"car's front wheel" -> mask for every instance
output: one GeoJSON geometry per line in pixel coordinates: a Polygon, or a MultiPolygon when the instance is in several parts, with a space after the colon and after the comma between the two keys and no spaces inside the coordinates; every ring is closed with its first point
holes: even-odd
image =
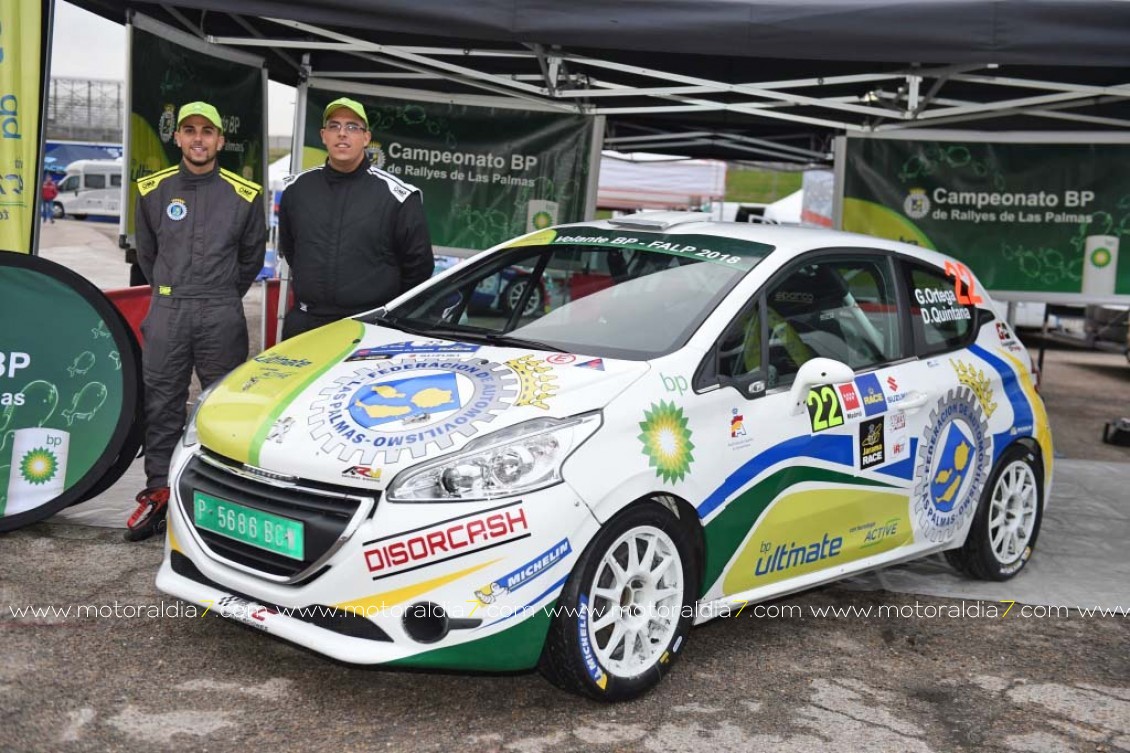
{"type": "Polygon", "coordinates": [[[61,219],[65,217],[65,210],[63,206],[60,202],[55,201],[52,205],[52,214],[54,219],[61,219]]]}
{"type": "Polygon", "coordinates": [[[692,536],[670,510],[652,501],[628,507],[605,525],[583,553],[561,595],[539,667],[548,680],[566,690],[609,702],[636,698],[656,685],[671,667],[693,623],[693,606],[698,595],[692,536]]]}
{"type": "Polygon", "coordinates": [[[1030,558],[1038,536],[1043,512],[1043,468],[1034,450],[1018,443],[1003,453],[984,492],[965,544],[960,548],[946,552],[946,557],[954,567],[974,578],[993,581],[1006,581],[1020,572],[1030,558]]]}

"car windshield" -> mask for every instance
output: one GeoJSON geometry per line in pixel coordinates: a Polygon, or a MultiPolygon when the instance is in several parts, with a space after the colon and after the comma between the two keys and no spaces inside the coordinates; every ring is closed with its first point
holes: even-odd
{"type": "Polygon", "coordinates": [[[716,236],[681,234],[676,235],[591,227],[569,227],[528,236],[464,268],[386,312],[376,312],[365,320],[421,334],[635,360],[653,359],[680,348],[739,280],[773,249],[770,245],[716,236]]]}

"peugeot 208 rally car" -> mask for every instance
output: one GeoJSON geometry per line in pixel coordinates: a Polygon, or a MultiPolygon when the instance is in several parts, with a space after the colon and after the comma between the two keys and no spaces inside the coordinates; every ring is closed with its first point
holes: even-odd
{"type": "Polygon", "coordinates": [[[1004,581],[1022,570],[1036,543],[1052,470],[1052,443],[1045,409],[1034,387],[1029,357],[966,265],[915,246],[825,230],[709,222],[702,215],[653,213],[542,230],[490,249],[376,311],[287,340],[236,369],[201,399],[174,459],[167,545],[157,582],[161,590],[330,657],[359,664],[495,671],[537,668],[562,688],[609,701],[634,697],[655,685],[678,659],[693,625],[754,603],[852,574],[941,551],[968,576],[1004,581]],[[514,266],[530,271],[526,291],[553,290],[539,305],[471,313],[469,303],[482,281],[514,266]]]}

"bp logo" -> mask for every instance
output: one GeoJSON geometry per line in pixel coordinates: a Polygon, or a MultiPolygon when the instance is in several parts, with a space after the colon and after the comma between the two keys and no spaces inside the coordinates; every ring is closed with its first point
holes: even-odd
{"type": "Polygon", "coordinates": [[[920,219],[924,217],[929,213],[930,207],[930,202],[924,189],[918,188],[912,188],[903,203],[905,215],[913,219],[920,219]]]}
{"type": "Polygon", "coordinates": [[[673,403],[661,401],[645,412],[645,420],[639,423],[641,434],[637,437],[644,445],[644,454],[648,456],[650,466],[654,467],[657,476],[669,482],[681,481],[686,475],[694,458],[692,452],[695,446],[691,441],[691,432],[687,427],[688,420],[681,409],[673,403]]]}
{"type": "Polygon", "coordinates": [[[158,132],[161,142],[167,144],[171,139],[176,127],[175,116],[173,104],[165,104],[164,109],[159,118],[158,125],[158,132]]]}
{"type": "Polygon", "coordinates": [[[542,230],[553,224],[553,216],[545,210],[534,213],[531,222],[534,230],[542,230]]]}
{"type": "Polygon", "coordinates": [[[42,485],[53,479],[58,471],[58,461],[54,453],[49,449],[41,447],[27,452],[20,462],[20,474],[26,482],[35,485],[42,485]]]}
{"type": "Polygon", "coordinates": [[[175,221],[181,221],[186,217],[188,212],[186,202],[182,199],[177,198],[171,200],[166,209],[166,213],[169,218],[175,221]]]}
{"type": "Polygon", "coordinates": [[[1090,259],[1092,265],[1097,268],[1103,268],[1107,266],[1111,263],[1113,256],[1111,252],[1108,248],[1100,246],[1092,251],[1090,259]]]}
{"type": "Polygon", "coordinates": [[[451,447],[457,434],[470,437],[479,431],[478,425],[494,420],[495,416],[515,401],[514,379],[509,370],[485,360],[431,359],[384,361],[370,368],[361,368],[336,380],[312,406],[310,421],[312,439],[321,442],[322,451],[337,455],[340,460],[370,467],[379,455],[392,464],[406,449],[414,459],[424,456],[431,444],[443,449],[451,447]]]}
{"type": "Polygon", "coordinates": [[[931,414],[919,451],[912,505],[920,533],[931,541],[939,542],[951,539],[973,514],[985,483],[989,465],[991,437],[981,409],[969,388],[960,388],[950,391],[931,414]]]}

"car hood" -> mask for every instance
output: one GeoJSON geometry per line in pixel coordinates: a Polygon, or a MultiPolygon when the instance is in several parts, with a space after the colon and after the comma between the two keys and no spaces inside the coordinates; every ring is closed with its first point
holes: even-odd
{"type": "Polygon", "coordinates": [[[328,483],[383,488],[401,468],[457,450],[471,440],[515,423],[546,416],[563,417],[601,408],[650,369],[647,363],[419,337],[349,319],[295,337],[257,356],[230,373],[205,400],[196,417],[199,440],[205,448],[226,458],[276,473],[328,483]]]}

